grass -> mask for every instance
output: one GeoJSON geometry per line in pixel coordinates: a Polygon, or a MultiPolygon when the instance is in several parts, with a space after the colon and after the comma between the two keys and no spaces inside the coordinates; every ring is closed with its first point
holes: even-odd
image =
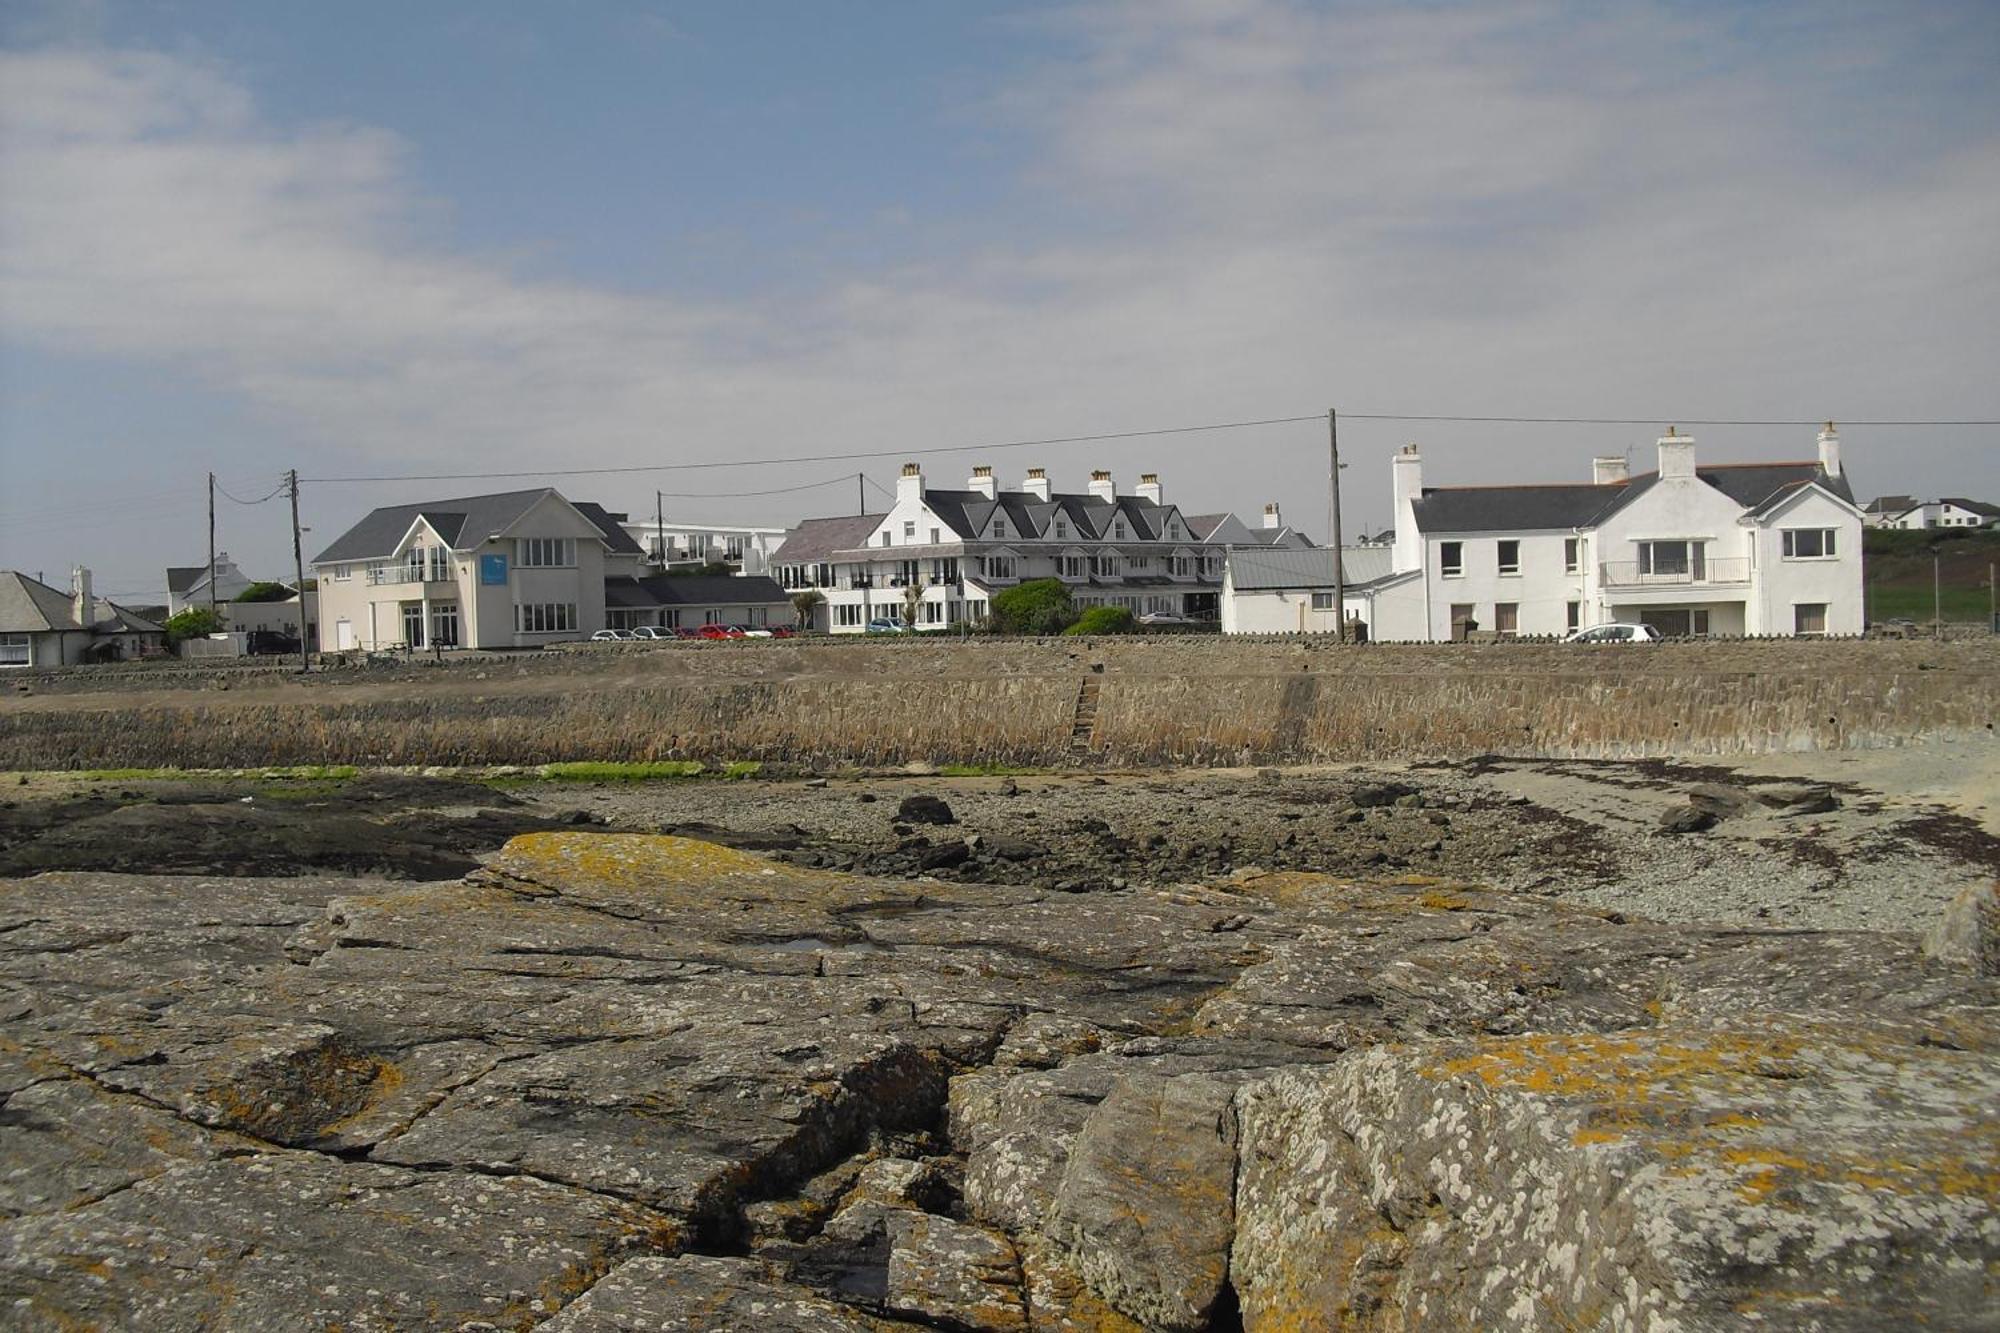
{"type": "Polygon", "coordinates": [[[646,781],[695,778],[703,776],[708,771],[703,761],[621,762],[582,761],[545,764],[538,769],[539,777],[546,780],[569,781],[646,781]]]}
{"type": "Polygon", "coordinates": [[[1035,775],[1047,770],[1029,767],[994,763],[977,763],[973,764],[944,764],[937,767],[938,776],[955,778],[970,777],[1035,775]]]}
{"type": "Polygon", "coordinates": [[[1940,614],[1947,623],[1987,623],[1991,603],[1987,584],[1990,570],[2000,562],[2000,533],[1937,529],[1917,531],[1871,530],[1864,535],[1867,607],[1874,623],[1900,618],[1927,624],[1940,614]],[[1940,590],[1936,604],[1933,599],[1934,568],[1940,590]]]}

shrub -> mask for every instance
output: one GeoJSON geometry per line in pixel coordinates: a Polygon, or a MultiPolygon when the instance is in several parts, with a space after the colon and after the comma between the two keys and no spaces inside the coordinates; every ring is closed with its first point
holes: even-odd
{"type": "Polygon", "coordinates": [[[236,596],[233,600],[240,603],[269,603],[288,601],[294,594],[290,587],[282,583],[274,581],[260,581],[252,583],[236,596]]]}
{"type": "Polygon", "coordinates": [[[990,624],[994,632],[1045,635],[1062,633],[1078,617],[1069,588],[1059,580],[1050,578],[1028,581],[994,595],[990,602],[990,624]]]}
{"type": "Polygon", "coordinates": [[[222,618],[219,612],[203,606],[189,608],[167,619],[164,624],[170,644],[177,644],[189,639],[200,638],[219,631],[222,627],[222,618]]]}
{"type": "Polygon", "coordinates": [[[1129,633],[1136,629],[1136,622],[1132,612],[1123,606],[1100,606],[1089,607],[1063,633],[1071,635],[1087,635],[1129,633]]]}

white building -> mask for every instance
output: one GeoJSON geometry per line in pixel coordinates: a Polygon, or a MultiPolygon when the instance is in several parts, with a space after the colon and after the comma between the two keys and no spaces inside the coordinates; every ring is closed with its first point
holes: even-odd
{"type": "MultiPolygon", "coordinates": [[[[168,614],[172,616],[194,607],[207,607],[210,602],[210,567],[205,564],[200,566],[167,568],[168,614]]],[[[218,605],[232,601],[240,593],[250,587],[253,581],[240,570],[226,552],[217,552],[213,572],[213,601],[218,605]]]]}
{"type": "Polygon", "coordinates": [[[50,668],[89,662],[128,659],[166,652],[164,626],[93,594],[90,571],[80,566],[73,568],[71,587],[66,593],[18,571],[0,570],[0,668],[50,668]]]}
{"type": "MultiPolygon", "coordinates": [[[[904,464],[894,504],[887,513],[805,521],[793,530],[775,556],[779,580],[789,591],[817,587],[826,599],[818,621],[836,633],[861,633],[871,619],[903,618],[911,589],[917,589],[917,628],[943,628],[979,620],[994,593],[1031,579],[1058,578],[1070,587],[1077,606],[1120,605],[1138,614],[1165,612],[1200,620],[1216,620],[1225,543],[1213,540],[1225,517],[1245,542],[1258,543],[1259,534],[1224,514],[1206,534],[1165,500],[1157,475],[1145,473],[1131,493],[1119,494],[1110,471],[1095,471],[1084,493],[1055,493],[1043,468],[1031,468],[1017,490],[1000,490],[990,467],[976,467],[963,490],[930,489],[917,463],[904,464]]],[[[1285,532],[1274,505],[1269,516],[1271,539],[1285,532]]]]}
{"type": "Polygon", "coordinates": [[[1668,635],[1858,634],[1863,629],[1861,519],[1841,463],[1838,436],[1830,426],[1820,434],[1818,458],[1811,462],[1697,465],[1694,440],[1672,430],[1658,441],[1658,470],[1630,477],[1623,458],[1596,458],[1591,483],[1430,488],[1423,484],[1421,457],[1413,444],[1395,456],[1392,466],[1396,527],[1392,572],[1416,575],[1423,603],[1410,627],[1395,591],[1390,611],[1350,603],[1348,610],[1383,618],[1370,637],[1444,641],[1478,630],[1514,635],[1553,635],[1614,620],[1649,623],[1668,635]]]}
{"type": "Polygon", "coordinates": [[[1222,631],[1227,634],[1336,633],[1339,628],[1335,599],[1344,591],[1350,633],[1383,640],[1419,640],[1424,634],[1424,590],[1420,570],[1395,571],[1391,546],[1374,543],[1342,549],[1343,589],[1336,587],[1332,551],[1326,548],[1290,549],[1239,548],[1231,550],[1226,563],[1222,607],[1222,631]]]}
{"type": "Polygon", "coordinates": [[[698,570],[711,564],[729,564],[732,573],[748,576],[768,575],[772,567],[772,556],[787,537],[787,528],[715,524],[711,522],[678,520],[670,516],[615,513],[611,515],[644,552],[647,562],[664,570],[698,570]]]}

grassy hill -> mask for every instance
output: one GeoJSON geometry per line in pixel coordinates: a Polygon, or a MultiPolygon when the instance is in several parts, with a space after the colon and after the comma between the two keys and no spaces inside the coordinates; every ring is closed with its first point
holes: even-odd
{"type": "Polygon", "coordinates": [[[1958,529],[1900,530],[1872,529],[1864,531],[1864,563],[1870,620],[1878,622],[1901,618],[1927,624],[1934,617],[1933,582],[1934,557],[1941,594],[1941,617],[1947,622],[1987,623],[1990,605],[1988,583],[1990,569],[2000,562],[2000,532],[1958,529]]]}

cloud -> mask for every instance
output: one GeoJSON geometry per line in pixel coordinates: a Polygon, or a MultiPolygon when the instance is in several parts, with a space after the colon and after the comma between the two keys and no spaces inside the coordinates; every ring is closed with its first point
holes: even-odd
{"type": "MultiPolygon", "coordinates": [[[[970,441],[1344,408],[1443,412],[1987,415],[2000,272],[1991,238],[2000,174],[1990,90],[1963,107],[1910,90],[1921,69],[1944,88],[1977,87],[1993,24],[1908,21],[1902,9],[1776,9],[1730,26],[1671,6],[1308,6],[1269,0],[1130,0],[1065,10],[1052,28],[1068,57],[1022,73],[991,113],[1035,134],[1042,150],[1016,201],[1029,225],[944,260],[828,275],[816,286],[753,299],[698,302],[537,277],[453,244],[445,202],[425,196],[419,147],[365,124],[277,130],[230,71],[177,55],[73,49],[0,54],[7,115],[0,171],[0,304],[12,339],[177,368],[250,405],[289,447],[340,467],[615,465],[970,441]]],[[[1325,465],[1311,428],[1155,442],[1032,459],[1073,475],[1101,462],[1166,472],[1171,495],[1207,509],[1317,492],[1325,465]]],[[[1574,475],[1587,455],[1647,437],[1437,429],[1436,479],[1574,475]]],[[[1356,519],[1380,521],[1378,458],[1414,427],[1357,432],[1356,519]]],[[[1934,449],[1936,486],[2000,487],[1980,439],[1934,449]]],[[[1796,454],[1800,440],[1730,439],[1726,446],[1796,454]]],[[[731,475],[732,489],[799,480],[769,472],[731,475]]],[[[1850,437],[1864,476],[1870,441],[1850,437]]]]}

